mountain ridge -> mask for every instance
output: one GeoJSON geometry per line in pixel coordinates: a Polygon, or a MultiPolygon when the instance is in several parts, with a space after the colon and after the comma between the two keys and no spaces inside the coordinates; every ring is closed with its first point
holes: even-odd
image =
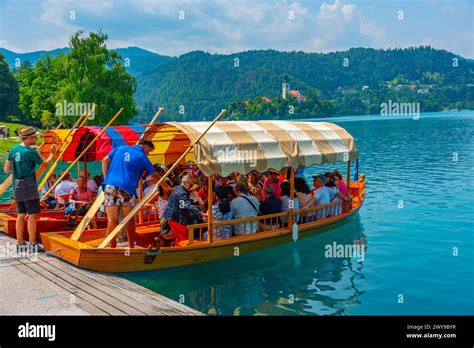
{"type": "MultiPolygon", "coordinates": [[[[343,51],[316,53],[298,51],[250,50],[228,54],[209,53],[201,50],[193,51],[177,56],[162,55],[135,46],[113,49],[123,56],[126,69],[139,81],[135,98],[144,115],[159,105],[164,106],[172,119],[208,119],[230,104],[263,96],[274,98],[280,96],[283,76],[287,74],[291,88],[331,101],[342,108],[336,114],[350,112],[350,104],[356,113],[370,112],[370,108],[358,104],[375,104],[388,97],[399,98],[390,88],[415,85],[414,96],[402,91],[405,99],[417,101],[431,98],[429,110],[449,108],[457,101],[472,101],[472,88],[465,87],[474,84],[474,62],[447,51],[424,46],[406,48],[380,49],[356,47],[343,51]],[[429,88],[428,96],[416,95],[417,90],[429,88]]],[[[6,59],[10,64],[15,58],[26,59],[38,59],[43,55],[64,53],[67,48],[50,51],[41,51],[18,54],[8,50],[6,59]]],[[[6,50],[0,48],[0,54],[6,50]]]]}

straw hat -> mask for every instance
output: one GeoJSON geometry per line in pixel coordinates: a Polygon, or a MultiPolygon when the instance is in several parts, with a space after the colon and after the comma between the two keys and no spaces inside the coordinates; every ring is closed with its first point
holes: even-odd
{"type": "Polygon", "coordinates": [[[26,138],[32,136],[37,136],[41,135],[41,134],[37,132],[35,128],[31,126],[27,126],[29,127],[23,128],[20,131],[20,135],[22,138],[26,138]]]}

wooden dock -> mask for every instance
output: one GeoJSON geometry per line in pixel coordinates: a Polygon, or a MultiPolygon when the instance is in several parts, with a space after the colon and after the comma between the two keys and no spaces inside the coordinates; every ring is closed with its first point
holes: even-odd
{"type": "Polygon", "coordinates": [[[144,315],[204,315],[184,305],[156,293],[132,282],[112,274],[105,274],[81,269],[44,253],[39,253],[36,257],[28,258],[7,258],[6,248],[17,243],[11,238],[0,232],[0,299],[0,315],[144,315]]]}

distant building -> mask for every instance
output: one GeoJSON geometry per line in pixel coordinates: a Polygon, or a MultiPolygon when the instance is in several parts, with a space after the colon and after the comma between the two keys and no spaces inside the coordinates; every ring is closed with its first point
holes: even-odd
{"type": "Polygon", "coordinates": [[[402,84],[398,84],[396,87],[397,90],[401,90],[403,87],[403,85],[402,84]]]}
{"type": "Polygon", "coordinates": [[[362,88],[363,92],[364,90],[368,90],[369,88],[369,86],[368,85],[364,85],[362,88]]]}
{"type": "Polygon", "coordinates": [[[290,84],[288,82],[288,78],[287,74],[285,74],[284,79],[282,85],[282,98],[285,99],[286,99],[288,94],[290,90],[290,84]]]}
{"type": "Polygon", "coordinates": [[[262,101],[265,103],[270,103],[271,101],[271,99],[265,96],[261,96],[260,99],[262,101]]]}
{"type": "Polygon", "coordinates": [[[429,93],[428,89],[418,89],[417,93],[420,94],[427,94],[429,93]]]}
{"type": "Polygon", "coordinates": [[[416,84],[411,84],[409,87],[410,89],[415,90],[417,88],[416,84]]]}
{"type": "Polygon", "coordinates": [[[298,90],[291,90],[289,94],[296,98],[298,102],[304,102],[306,101],[306,97],[298,90]]]}

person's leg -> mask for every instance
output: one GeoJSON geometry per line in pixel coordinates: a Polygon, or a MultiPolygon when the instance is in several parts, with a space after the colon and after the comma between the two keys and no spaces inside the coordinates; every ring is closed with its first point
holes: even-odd
{"type": "MultiPolygon", "coordinates": [[[[135,219],[134,217],[127,223],[126,228],[129,245],[130,248],[134,248],[135,234],[135,219]]],[[[122,207],[123,215],[126,216],[131,211],[133,207],[131,206],[127,206],[129,207],[122,207]]]]}
{"type": "MultiPolygon", "coordinates": [[[[106,206],[105,209],[106,209],[107,219],[107,235],[113,231],[118,224],[118,215],[119,207],[117,206],[106,206]]],[[[114,248],[116,247],[116,237],[112,239],[111,243],[111,247],[114,248]]]]}
{"type": "Polygon", "coordinates": [[[36,222],[37,214],[30,214],[28,217],[28,228],[29,240],[29,244],[32,245],[36,244],[36,240],[37,224],[36,222]]]}
{"type": "Polygon", "coordinates": [[[34,199],[36,200],[30,200],[25,202],[26,207],[28,215],[28,225],[29,241],[30,245],[32,245],[36,244],[37,236],[37,222],[36,224],[37,215],[41,212],[41,208],[39,199],[34,199]]]}
{"type": "Polygon", "coordinates": [[[25,213],[21,213],[23,214],[17,214],[16,225],[16,230],[17,244],[19,245],[23,244],[24,240],[23,235],[24,237],[24,227],[25,213]]]}

